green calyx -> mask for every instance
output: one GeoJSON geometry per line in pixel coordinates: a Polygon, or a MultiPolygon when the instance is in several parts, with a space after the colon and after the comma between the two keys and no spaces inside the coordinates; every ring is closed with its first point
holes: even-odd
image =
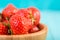
{"type": "Polygon", "coordinates": [[[32,24],[34,24],[35,20],[33,16],[31,10],[30,12],[30,17],[32,21],[32,24]]]}
{"type": "Polygon", "coordinates": [[[10,23],[9,22],[7,23],[3,22],[3,26],[4,24],[8,29],[8,35],[12,35],[13,34],[10,28],[10,23]]]}

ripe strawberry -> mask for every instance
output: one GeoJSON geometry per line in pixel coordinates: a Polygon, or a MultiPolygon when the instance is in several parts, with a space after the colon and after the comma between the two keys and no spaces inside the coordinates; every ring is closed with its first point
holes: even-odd
{"type": "Polygon", "coordinates": [[[9,4],[2,12],[4,18],[9,18],[13,15],[19,10],[16,8],[11,4],[9,4]]]}
{"type": "Polygon", "coordinates": [[[15,14],[19,14],[27,18],[31,17],[30,16],[29,13],[27,9],[21,9],[15,14]]]}
{"type": "Polygon", "coordinates": [[[29,33],[33,33],[39,31],[39,28],[36,26],[33,27],[33,28],[29,30],[29,33]]]}
{"type": "Polygon", "coordinates": [[[32,24],[32,20],[30,19],[30,15],[27,9],[21,9],[15,14],[18,14],[26,18],[31,22],[27,24],[30,25],[31,25],[30,27],[29,25],[29,29],[31,29],[33,24],[32,24]],[[30,24],[30,23],[31,23],[31,24],[30,24]]]}
{"type": "Polygon", "coordinates": [[[39,10],[33,7],[29,7],[31,8],[24,9],[20,9],[16,14],[19,14],[31,20],[32,24],[37,25],[38,25],[38,24],[40,20],[40,14],[39,10]]]}
{"type": "Polygon", "coordinates": [[[4,35],[8,34],[8,28],[1,23],[3,22],[0,22],[0,35],[4,35]]]}
{"type": "Polygon", "coordinates": [[[31,24],[30,20],[21,15],[15,14],[17,15],[13,15],[10,19],[10,23],[11,29],[14,35],[15,34],[27,34],[30,26],[31,26],[31,24]]]}
{"type": "Polygon", "coordinates": [[[31,16],[32,21],[34,25],[37,25],[39,23],[40,19],[40,14],[39,10],[33,7],[30,7],[26,9],[30,12],[29,13],[31,16]]]}

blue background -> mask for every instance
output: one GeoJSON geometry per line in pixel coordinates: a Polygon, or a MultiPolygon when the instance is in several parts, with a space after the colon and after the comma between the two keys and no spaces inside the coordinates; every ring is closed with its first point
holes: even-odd
{"type": "Polygon", "coordinates": [[[0,0],[0,12],[2,12],[2,11],[7,5],[11,3],[12,4],[16,6],[16,7],[20,9],[21,8],[26,8],[32,6],[33,6],[39,9],[41,13],[41,23],[43,23],[47,25],[48,27],[48,32],[46,40],[60,40],[60,30],[59,32],[60,28],[60,0],[0,0]]]}
{"type": "Polygon", "coordinates": [[[0,8],[4,8],[6,5],[10,3],[14,4],[17,8],[26,8],[30,6],[34,6],[41,10],[48,10],[46,9],[51,10],[60,10],[60,0],[0,0],[0,8]]]}

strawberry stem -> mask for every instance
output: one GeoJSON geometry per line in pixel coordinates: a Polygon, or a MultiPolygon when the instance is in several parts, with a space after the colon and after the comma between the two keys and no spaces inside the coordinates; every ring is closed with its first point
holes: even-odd
{"type": "Polygon", "coordinates": [[[10,24],[8,23],[7,27],[8,25],[8,34],[11,35],[13,34],[10,28],[10,24]]]}

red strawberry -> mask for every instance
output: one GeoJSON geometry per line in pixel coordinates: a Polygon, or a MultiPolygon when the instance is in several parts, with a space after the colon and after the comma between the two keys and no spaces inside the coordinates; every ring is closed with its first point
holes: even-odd
{"type": "Polygon", "coordinates": [[[11,4],[9,4],[3,11],[2,13],[4,18],[9,18],[13,15],[19,10],[16,8],[11,4]]]}
{"type": "Polygon", "coordinates": [[[10,19],[10,23],[11,29],[14,35],[15,34],[27,34],[30,26],[31,26],[31,24],[30,20],[21,15],[15,14],[17,15],[13,15],[10,19]]]}
{"type": "Polygon", "coordinates": [[[28,19],[29,20],[30,20],[30,23],[28,23],[29,26],[31,22],[31,26],[28,28],[31,29],[33,24],[32,25],[32,20],[30,18],[30,15],[27,9],[21,9],[15,14],[18,14],[28,19]]]}
{"type": "Polygon", "coordinates": [[[27,8],[29,12],[29,13],[31,16],[32,22],[36,25],[39,23],[40,19],[40,14],[39,10],[33,7],[29,7],[31,8],[27,8]]]}
{"type": "Polygon", "coordinates": [[[5,26],[0,22],[0,35],[4,35],[8,34],[8,28],[5,26]]]}
{"type": "Polygon", "coordinates": [[[29,13],[27,9],[21,9],[15,14],[19,14],[27,18],[31,17],[30,16],[29,13]]]}
{"type": "Polygon", "coordinates": [[[33,27],[33,28],[29,30],[29,33],[33,33],[39,31],[39,28],[36,26],[33,27]]]}
{"type": "Polygon", "coordinates": [[[31,8],[24,9],[20,9],[16,14],[19,14],[31,20],[32,24],[37,25],[38,25],[38,24],[40,20],[40,14],[39,10],[33,7],[29,7],[31,8]]]}

